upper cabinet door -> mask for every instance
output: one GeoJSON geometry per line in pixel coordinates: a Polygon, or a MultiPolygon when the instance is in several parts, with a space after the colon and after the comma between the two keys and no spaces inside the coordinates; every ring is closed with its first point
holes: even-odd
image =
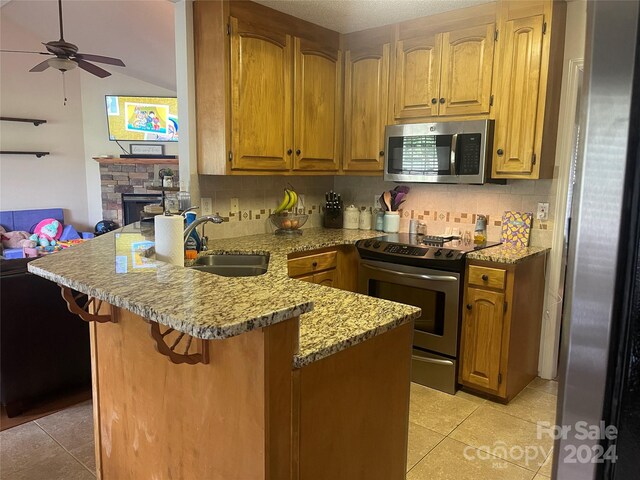
{"type": "Polygon", "coordinates": [[[386,123],[388,103],[389,65],[389,54],[390,46],[387,42],[379,48],[377,52],[364,53],[355,57],[349,49],[345,54],[345,111],[344,158],[343,169],[349,171],[382,171],[384,163],[384,128],[386,123]]]}
{"type": "Polygon", "coordinates": [[[337,50],[329,50],[312,44],[311,42],[295,38],[295,88],[294,156],[293,166],[294,170],[315,171],[339,170],[340,150],[342,63],[341,52],[337,50]]]}
{"type": "Polygon", "coordinates": [[[496,117],[493,162],[493,177],[507,178],[511,175],[523,177],[531,174],[535,160],[536,127],[539,101],[539,87],[541,71],[541,60],[543,37],[543,15],[539,15],[506,22],[502,39],[501,72],[496,93],[496,117]]]}
{"type": "Polygon", "coordinates": [[[494,50],[495,23],[451,32],[442,33],[442,52],[441,83],[439,103],[439,115],[472,115],[489,113],[494,50]]]}
{"type": "Polygon", "coordinates": [[[273,171],[290,169],[291,164],[292,136],[292,75],[291,60],[292,56],[290,36],[263,30],[256,26],[240,24],[237,19],[232,18],[231,51],[231,91],[232,113],[232,169],[273,171]]]}
{"type": "Polygon", "coordinates": [[[440,81],[441,36],[435,34],[422,37],[396,41],[395,74],[395,92],[394,119],[435,116],[438,114],[438,104],[440,81]]]}

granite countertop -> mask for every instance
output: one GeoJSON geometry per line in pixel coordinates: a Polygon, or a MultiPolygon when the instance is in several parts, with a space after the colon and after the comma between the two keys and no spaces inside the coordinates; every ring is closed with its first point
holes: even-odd
{"type": "Polygon", "coordinates": [[[502,244],[468,253],[467,260],[473,260],[488,261],[497,263],[512,264],[516,264],[535,256],[546,254],[550,249],[546,247],[516,247],[509,245],[502,244]]]}
{"type": "Polygon", "coordinates": [[[74,247],[28,263],[30,272],[71,288],[198,338],[209,339],[223,339],[299,316],[300,320],[299,352],[294,359],[294,367],[301,367],[392,329],[417,317],[420,312],[419,308],[288,278],[287,264],[288,254],[353,243],[360,239],[380,236],[377,231],[305,229],[303,235],[293,237],[264,234],[228,239],[211,239],[206,254],[235,253],[269,253],[268,273],[259,276],[230,278],[157,262],[157,268],[121,274],[115,272],[115,231],[74,247]]]}

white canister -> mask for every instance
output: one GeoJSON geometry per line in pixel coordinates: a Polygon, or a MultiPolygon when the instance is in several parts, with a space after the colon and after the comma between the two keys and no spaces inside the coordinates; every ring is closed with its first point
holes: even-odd
{"type": "Polygon", "coordinates": [[[400,214],[396,211],[386,211],[384,215],[383,225],[383,229],[385,233],[398,233],[400,225],[400,214]]]}
{"type": "Polygon", "coordinates": [[[359,227],[359,209],[353,205],[349,205],[351,206],[346,207],[344,211],[344,219],[343,228],[348,229],[352,229],[357,230],[359,227]]]}
{"type": "Polygon", "coordinates": [[[372,213],[370,209],[366,209],[361,211],[360,210],[359,221],[359,229],[362,230],[370,230],[372,226],[372,213]]]}

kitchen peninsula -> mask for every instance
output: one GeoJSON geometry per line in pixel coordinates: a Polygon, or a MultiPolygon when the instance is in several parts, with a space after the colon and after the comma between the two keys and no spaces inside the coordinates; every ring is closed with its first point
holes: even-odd
{"type": "Polygon", "coordinates": [[[122,274],[116,274],[114,232],[77,247],[29,263],[29,271],[61,285],[68,301],[91,325],[91,338],[97,473],[103,480],[148,478],[255,479],[377,478],[402,479],[405,474],[413,320],[420,314],[418,308],[287,278],[288,254],[346,245],[377,232],[308,230],[295,239],[263,235],[216,241],[209,254],[264,254],[269,256],[268,272],[261,276],[229,278],[158,262],[157,268],[122,274]],[[86,298],[74,298],[72,289],[95,300],[82,312],[86,298]]]}

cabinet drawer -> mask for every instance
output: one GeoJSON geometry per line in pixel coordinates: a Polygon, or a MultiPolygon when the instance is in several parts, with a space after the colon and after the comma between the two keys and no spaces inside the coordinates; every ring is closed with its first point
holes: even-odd
{"type": "Polygon", "coordinates": [[[336,267],[337,261],[337,251],[333,251],[288,260],[288,272],[290,277],[304,275],[336,267]]]}
{"type": "Polygon", "coordinates": [[[470,265],[469,268],[469,274],[468,283],[471,285],[500,289],[504,289],[505,285],[506,274],[506,270],[470,265]]]}

